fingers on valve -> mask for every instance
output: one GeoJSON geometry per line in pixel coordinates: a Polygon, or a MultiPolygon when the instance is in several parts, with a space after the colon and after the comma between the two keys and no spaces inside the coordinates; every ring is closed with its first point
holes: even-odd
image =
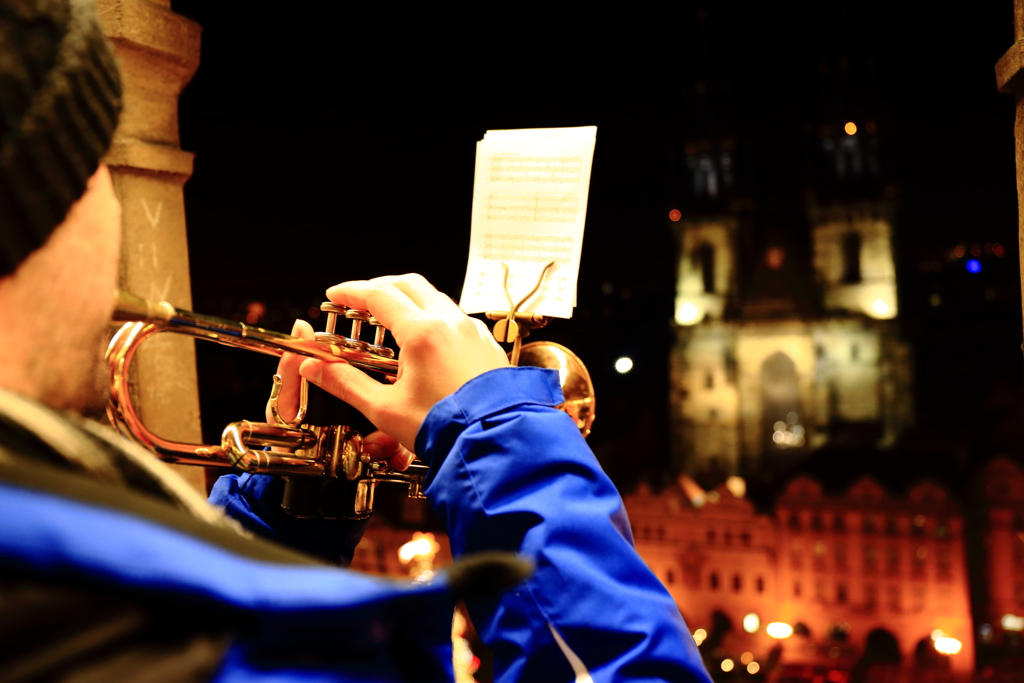
{"type": "Polygon", "coordinates": [[[381,384],[359,370],[345,363],[337,362],[330,363],[313,359],[305,359],[300,368],[301,376],[334,396],[351,405],[368,417],[371,421],[375,421],[374,416],[380,412],[382,406],[386,405],[387,398],[385,394],[390,387],[381,384]]]}
{"type": "Polygon", "coordinates": [[[376,431],[365,437],[363,441],[364,452],[370,456],[371,460],[376,461],[387,460],[389,465],[396,470],[402,471],[406,470],[415,457],[413,453],[399,443],[396,439],[381,431],[376,431]]]}

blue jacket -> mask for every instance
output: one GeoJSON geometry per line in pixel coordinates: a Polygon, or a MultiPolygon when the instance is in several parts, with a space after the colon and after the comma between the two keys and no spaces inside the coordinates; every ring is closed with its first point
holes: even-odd
{"type": "MultiPolygon", "coordinates": [[[[558,681],[639,681],[710,681],[695,645],[672,597],[636,553],[623,503],[569,416],[553,408],[563,400],[555,371],[532,368],[510,368],[484,373],[432,408],[418,434],[415,451],[430,467],[425,493],[447,529],[454,557],[491,549],[520,553],[537,563],[534,577],[495,600],[467,602],[478,635],[494,650],[496,680],[502,683],[558,681]]],[[[324,557],[352,556],[343,543],[353,538],[341,523],[329,542],[319,535],[312,547],[290,540],[296,523],[279,513],[280,490],[270,488],[263,476],[222,477],[211,498],[252,530],[324,557]],[[274,516],[269,525],[264,511],[274,516]]]]}

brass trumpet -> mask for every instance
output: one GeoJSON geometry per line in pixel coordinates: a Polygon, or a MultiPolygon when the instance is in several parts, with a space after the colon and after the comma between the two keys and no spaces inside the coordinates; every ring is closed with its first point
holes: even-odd
{"type": "MultiPolygon", "coordinates": [[[[118,293],[113,322],[124,323],[110,342],[106,354],[112,391],[107,411],[110,421],[123,436],[145,447],[168,463],[241,469],[248,472],[280,475],[286,480],[282,509],[298,517],[364,519],[372,513],[375,488],[381,483],[405,484],[408,497],[421,498],[427,466],[416,459],[406,471],[396,471],[384,463],[371,462],[362,449],[362,435],[344,425],[315,426],[304,423],[307,399],[307,381],[301,380],[299,413],[292,421],[283,420],[276,410],[282,379],[275,375],[269,407],[276,423],[241,421],[229,424],[223,431],[220,445],[192,444],[165,440],[145,427],[133,403],[129,386],[129,373],[134,354],[143,341],[160,332],[173,332],[274,356],[288,352],[328,361],[343,361],[363,370],[396,378],[399,363],[393,350],[383,345],[385,330],[368,312],[350,309],[326,302],[320,306],[327,315],[326,332],[318,332],[312,341],[242,323],[184,311],[164,302],[152,302],[123,291],[118,293]],[[349,337],[335,333],[339,317],[352,321],[349,337]],[[376,329],[373,343],[361,339],[364,324],[376,329]]],[[[567,401],[558,407],[569,414],[586,437],[594,418],[594,390],[588,372],[577,356],[563,346],[548,342],[535,342],[521,346],[521,364],[556,369],[567,401]]]]}

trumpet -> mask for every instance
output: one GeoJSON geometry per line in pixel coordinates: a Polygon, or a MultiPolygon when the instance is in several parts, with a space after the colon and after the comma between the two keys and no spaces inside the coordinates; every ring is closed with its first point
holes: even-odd
{"type": "MultiPolygon", "coordinates": [[[[404,471],[396,471],[383,462],[372,462],[363,451],[361,434],[345,425],[313,425],[304,423],[307,405],[307,382],[301,379],[299,410],[294,420],[285,420],[276,409],[282,379],[275,375],[269,404],[274,423],[244,420],[231,423],[223,430],[220,444],[211,445],[176,442],[162,438],[146,428],[131,398],[130,371],[135,352],[146,339],[166,331],[274,356],[292,353],[332,362],[346,362],[359,369],[396,379],[399,363],[394,350],[384,345],[385,328],[369,313],[324,302],[319,308],[326,313],[326,330],[308,340],[238,322],[181,310],[166,302],[153,302],[120,290],[112,321],[123,324],[110,341],[106,355],[111,390],[107,413],[111,423],[125,437],[154,452],[161,459],[169,463],[242,470],[248,472],[283,476],[285,483],[282,509],[295,517],[365,519],[372,513],[376,487],[382,483],[403,484],[411,498],[423,498],[423,484],[429,467],[417,459],[404,471]],[[335,332],[339,318],[352,322],[348,337],[335,332]],[[362,339],[364,325],[375,329],[372,343],[362,339]]],[[[557,407],[570,415],[584,436],[588,435],[596,413],[593,386],[585,366],[571,350],[551,342],[535,342],[518,347],[520,364],[557,369],[566,401],[557,407]]],[[[542,326],[538,317],[514,315],[529,325],[542,326]]]]}

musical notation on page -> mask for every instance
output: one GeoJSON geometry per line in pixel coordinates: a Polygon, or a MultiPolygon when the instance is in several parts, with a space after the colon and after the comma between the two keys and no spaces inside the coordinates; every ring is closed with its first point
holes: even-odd
{"type": "Polygon", "coordinates": [[[521,261],[563,264],[569,263],[572,257],[573,238],[561,236],[510,234],[488,233],[485,238],[482,257],[487,260],[521,261]]]}
{"type": "Polygon", "coordinates": [[[578,196],[572,193],[555,193],[491,192],[487,199],[487,220],[492,221],[567,223],[576,223],[578,210],[578,196]]]}
{"type": "Polygon", "coordinates": [[[469,261],[460,304],[468,313],[507,309],[508,303],[504,286],[504,263],[508,268],[508,294],[517,302],[534,287],[546,264],[553,263],[537,293],[520,310],[555,317],[570,318],[574,305],[596,130],[595,126],[578,128],[489,131],[478,144],[473,200],[472,225],[469,261]]]}
{"type": "Polygon", "coordinates": [[[534,183],[575,183],[580,181],[582,170],[583,157],[558,157],[522,156],[514,154],[493,154],[488,159],[489,180],[493,182],[534,183]]]}

